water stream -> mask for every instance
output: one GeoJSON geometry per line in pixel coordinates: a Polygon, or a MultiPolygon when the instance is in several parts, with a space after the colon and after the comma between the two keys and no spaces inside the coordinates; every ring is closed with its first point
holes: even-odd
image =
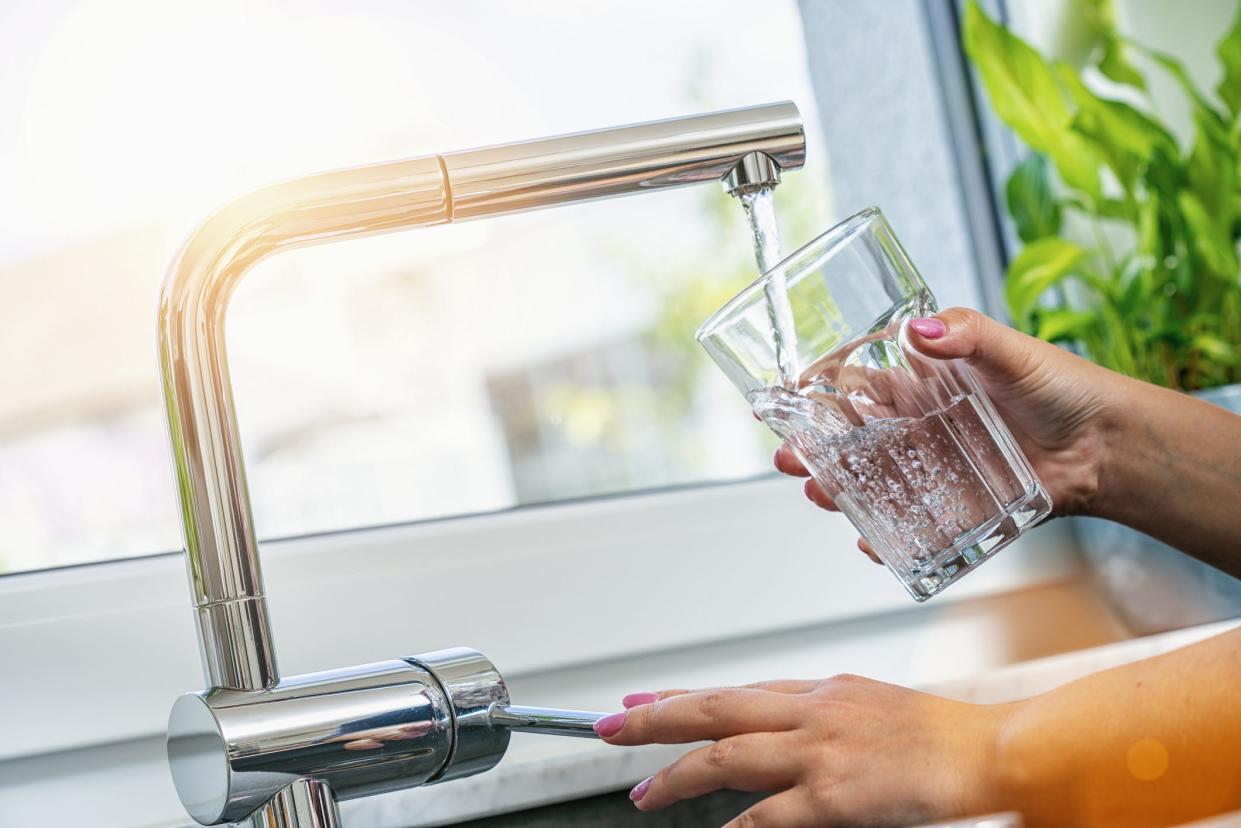
{"type": "MultiPolygon", "coordinates": [[[[795,391],[799,386],[799,372],[796,336],[792,309],[788,298],[784,273],[774,273],[766,282],[764,286],[769,321],[771,326],[781,384],[784,388],[795,391]]],[[[780,239],[775,214],[772,188],[764,188],[753,192],[740,194],[740,199],[753,234],[755,254],[760,273],[768,273],[780,260],[780,239]]]]}

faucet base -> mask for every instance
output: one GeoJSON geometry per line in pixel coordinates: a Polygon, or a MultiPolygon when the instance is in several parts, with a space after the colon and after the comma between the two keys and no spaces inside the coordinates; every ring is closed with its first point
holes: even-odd
{"type": "Polygon", "coordinates": [[[251,820],[252,828],[340,828],[341,824],[338,807],[332,793],[326,784],[312,779],[299,779],[277,793],[275,797],[254,814],[251,820]]]}
{"type": "Polygon", "coordinates": [[[510,731],[490,724],[490,706],[508,703],[507,689],[493,665],[473,649],[457,648],[412,658],[286,678],[268,690],[244,691],[216,688],[183,696],[174,704],[169,721],[167,748],[174,783],[183,805],[194,819],[204,825],[232,822],[263,814],[274,827],[287,814],[323,812],[298,785],[305,780],[323,784],[324,792],[315,801],[342,800],[471,775],[492,768],[506,752],[510,731]]]}

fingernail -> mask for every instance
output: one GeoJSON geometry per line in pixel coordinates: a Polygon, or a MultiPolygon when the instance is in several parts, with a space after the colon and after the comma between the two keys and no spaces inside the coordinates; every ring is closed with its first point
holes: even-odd
{"type": "Polygon", "coordinates": [[[640,705],[653,703],[659,700],[659,695],[654,692],[644,691],[625,695],[622,700],[623,706],[627,709],[640,705]]]}
{"type": "Polygon", "coordinates": [[[654,777],[648,777],[633,788],[628,797],[634,802],[640,801],[646,793],[654,777]]]}
{"type": "Polygon", "coordinates": [[[605,716],[597,721],[593,726],[595,733],[602,738],[607,738],[612,736],[619,732],[623,727],[627,716],[626,712],[620,712],[605,716]]]}
{"type": "Polygon", "coordinates": [[[929,339],[937,339],[942,337],[946,332],[946,325],[941,321],[934,318],[916,318],[909,321],[908,325],[917,333],[923,337],[929,339]]]}

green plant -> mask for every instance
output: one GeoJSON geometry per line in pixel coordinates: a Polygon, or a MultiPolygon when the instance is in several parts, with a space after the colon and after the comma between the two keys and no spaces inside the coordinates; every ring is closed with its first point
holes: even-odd
{"type": "Polygon", "coordinates": [[[1111,97],[1098,93],[1073,66],[1048,60],[1006,28],[993,22],[970,0],[963,24],[964,45],[982,80],[995,112],[1033,151],[1011,174],[1005,187],[1006,203],[1024,247],[1007,268],[1006,297],[1015,325],[1048,341],[1072,343],[1085,355],[1109,368],[1168,387],[1193,390],[1241,381],[1241,284],[1236,245],[1241,229],[1241,16],[1216,48],[1224,73],[1214,100],[1196,86],[1178,61],[1119,34],[1108,0],[1082,4],[1098,42],[1084,73],[1112,89],[1111,97]],[[1157,115],[1143,73],[1129,55],[1171,76],[1188,100],[1192,113],[1194,137],[1185,147],[1157,115]]]}

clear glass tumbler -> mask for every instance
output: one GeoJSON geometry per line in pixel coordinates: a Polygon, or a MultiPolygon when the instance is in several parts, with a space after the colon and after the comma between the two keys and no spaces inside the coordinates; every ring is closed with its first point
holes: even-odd
{"type": "Polygon", "coordinates": [[[788,443],[861,534],[917,601],[923,601],[963,576],[1051,512],[1050,498],[969,367],[964,362],[931,360],[919,354],[907,341],[906,322],[938,311],[935,300],[880,212],[872,208],[844,220],[778,264],[711,316],[696,337],[769,428],[788,443]],[[788,301],[781,308],[781,284],[788,301]]]}

